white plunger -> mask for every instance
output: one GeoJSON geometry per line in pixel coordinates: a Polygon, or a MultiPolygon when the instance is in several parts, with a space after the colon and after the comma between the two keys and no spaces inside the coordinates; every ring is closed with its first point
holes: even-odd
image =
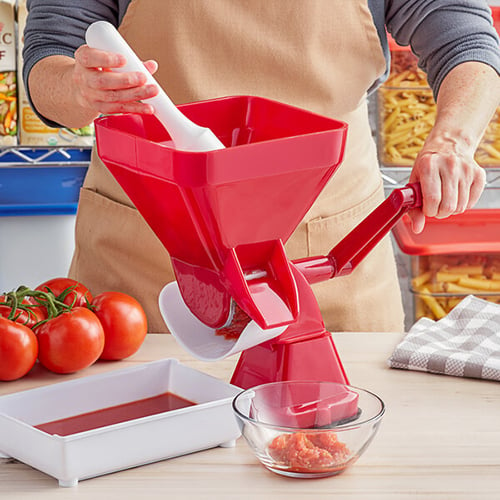
{"type": "Polygon", "coordinates": [[[89,47],[123,55],[127,61],[126,65],[119,68],[114,68],[113,71],[124,72],[141,72],[146,76],[148,84],[153,84],[159,87],[159,94],[143,101],[152,105],[155,110],[155,114],[168,131],[176,149],[187,151],[196,151],[200,152],[223,149],[224,145],[210,129],[200,126],[194,123],[181,113],[154,78],[145,67],[143,63],[111,23],[104,21],[97,21],[89,26],[86,32],[86,42],[89,47]]]}

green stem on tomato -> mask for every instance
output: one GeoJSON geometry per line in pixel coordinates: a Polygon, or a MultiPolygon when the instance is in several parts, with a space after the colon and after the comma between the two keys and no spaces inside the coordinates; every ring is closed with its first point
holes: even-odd
{"type": "Polygon", "coordinates": [[[15,321],[21,314],[24,310],[28,314],[28,318],[31,319],[36,316],[32,309],[39,307],[44,307],[47,313],[47,318],[35,324],[33,330],[41,324],[56,317],[64,312],[72,309],[74,305],[74,301],[70,306],[62,301],[71,290],[65,290],[60,296],[56,297],[52,291],[45,292],[40,290],[34,290],[22,285],[15,290],[4,294],[5,299],[5,304],[11,308],[8,319],[15,321]],[[27,297],[34,298],[37,304],[27,304],[22,301],[27,297]]]}

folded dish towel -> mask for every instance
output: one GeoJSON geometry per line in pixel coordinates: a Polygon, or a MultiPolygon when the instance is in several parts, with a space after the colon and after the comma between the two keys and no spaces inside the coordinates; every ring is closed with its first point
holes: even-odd
{"type": "Polygon", "coordinates": [[[418,320],[395,349],[388,361],[389,367],[430,372],[454,376],[486,379],[500,381],[500,305],[470,295],[464,299],[445,317],[436,322],[426,317],[418,320]]]}

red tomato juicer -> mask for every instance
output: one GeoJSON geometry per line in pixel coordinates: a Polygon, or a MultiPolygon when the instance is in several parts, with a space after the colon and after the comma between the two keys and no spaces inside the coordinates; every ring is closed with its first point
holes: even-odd
{"type": "Polygon", "coordinates": [[[310,284],[349,274],[400,218],[404,213],[420,204],[419,186],[410,185],[393,191],[389,197],[326,255],[289,260],[283,246],[342,162],[347,132],[345,123],[268,99],[248,96],[235,96],[177,106],[192,121],[213,131],[226,147],[216,151],[192,152],[173,149],[168,133],[155,117],[128,114],[100,117],[95,123],[98,154],[169,252],[177,281],[166,286],[160,296],[160,307],[167,324],[180,343],[200,359],[218,359],[237,352],[242,352],[231,381],[236,386],[247,388],[268,382],[303,379],[349,383],[330,333],[326,329],[310,284]],[[216,332],[233,319],[234,305],[253,321],[240,327],[241,335],[235,339],[224,338],[216,332]]]}

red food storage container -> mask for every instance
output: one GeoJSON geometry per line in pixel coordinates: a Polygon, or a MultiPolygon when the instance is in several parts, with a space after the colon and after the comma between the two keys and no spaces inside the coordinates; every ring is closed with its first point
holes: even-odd
{"type": "Polygon", "coordinates": [[[500,303],[500,209],[476,209],[444,219],[427,218],[425,230],[418,235],[412,232],[409,218],[405,215],[393,230],[394,237],[401,251],[410,257],[409,287],[413,297],[414,307],[414,320],[425,317],[437,320],[443,317],[464,298],[471,294],[489,301],[500,303]]]}

